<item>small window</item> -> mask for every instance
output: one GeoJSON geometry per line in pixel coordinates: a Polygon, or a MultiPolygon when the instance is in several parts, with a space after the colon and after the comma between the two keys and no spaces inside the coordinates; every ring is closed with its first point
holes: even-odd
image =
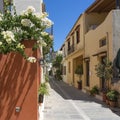
{"type": "Polygon", "coordinates": [[[68,41],[68,52],[70,49],[70,41],[68,41]]]}
{"type": "Polygon", "coordinates": [[[64,66],[63,69],[63,75],[66,75],[66,66],[64,66]]]}
{"type": "Polygon", "coordinates": [[[89,76],[90,68],[90,61],[88,59],[86,62],[86,86],[88,86],[89,88],[90,82],[90,74],[89,76]]]}
{"type": "Polygon", "coordinates": [[[76,32],[76,40],[78,44],[80,41],[80,35],[79,28],[76,32]]]}
{"type": "Polygon", "coordinates": [[[74,45],[74,34],[72,37],[72,45],[74,45]]]}
{"type": "Polygon", "coordinates": [[[64,54],[64,58],[66,56],[65,47],[64,48],[64,53],[63,51],[64,54]]]}
{"type": "Polygon", "coordinates": [[[99,47],[102,47],[106,45],[106,38],[102,39],[99,41],[99,47]]]}
{"type": "Polygon", "coordinates": [[[71,63],[69,61],[68,66],[68,72],[71,73],[71,63]]]}

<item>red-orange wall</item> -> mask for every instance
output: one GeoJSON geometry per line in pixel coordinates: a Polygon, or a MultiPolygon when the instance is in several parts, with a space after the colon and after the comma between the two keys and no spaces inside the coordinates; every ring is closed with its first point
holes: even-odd
{"type": "MultiPolygon", "coordinates": [[[[38,99],[37,92],[38,88],[38,84],[40,80],[40,67],[38,62],[34,63],[30,63],[23,58],[19,53],[9,53],[11,54],[4,55],[0,55],[0,120],[38,120],[38,99]],[[15,107],[19,107],[21,108],[20,112],[17,113],[15,109],[17,108],[15,107]]],[[[37,50],[33,52],[30,45],[34,43],[34,41],[28,42],[30,41],[25,41],[25,46],[27,46],[26,50],[25,48],[26,53],[30,56],[35,56],[38,58],[40,58],[40,54],[39,50],[37,50]]]]}

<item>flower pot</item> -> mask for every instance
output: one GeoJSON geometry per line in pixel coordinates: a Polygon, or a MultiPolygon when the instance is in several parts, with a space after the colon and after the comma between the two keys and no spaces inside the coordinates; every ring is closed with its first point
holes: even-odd
{"type": "Polygon", "coordinates": [[[106,101],[105,101],[108,106],[109,104],[109,100],[107,98],[106,101]]]}
{"type": "Polygon", "coordinates": [[[103,92],[102,95],[103,102],[106,102],[107,96],[105,95],[107,94],[103,92]]]}
{"type": "Polygon", "coordinates": [[[116,101],[109,101],[109,103],[111,107],[115,107],[116,105],[116,101]]]}
{"type": "Polygon", "coordinates": [[[39,94],[39,103],[43,103],[44,97],[44,95],[39,94]]]}
{"type": "Polygon", "coordinates": [[[82,87],[82,82],[78,82],[78,89],[80,89],[81,91],[82,87]]]}

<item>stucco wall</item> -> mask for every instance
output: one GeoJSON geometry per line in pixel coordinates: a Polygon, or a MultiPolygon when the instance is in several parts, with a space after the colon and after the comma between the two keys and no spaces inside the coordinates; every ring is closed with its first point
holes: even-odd
{"type": "MultiPolygon", "coordinates": [[[[98,53],[102,51],[108,51],[108,56],[111,61],[112,59],[113,53],[112,49],[113,49],[112,45],[113,35],[112,30],[113,32],[112,24],[113,20],[112,22],[112,12],[113,14],[112,10],[107,16],[103,22],[98,26],[94,29],[89,30],[85,35],[85,57],[90,57],[90,70],[89,74],[90,78],[90,88],[94,86],[94,85],[98,85],[99,87],[100,83],[99,78],[96,76],[95,65],[97,65],[99,60],[98,61],[99,57],[97,56],[93,56],[93,55],[98,53]],[[107,42],[107,45],[102,47],[99,47],[99,40],[104,39],[102,38],[106,38],[107,42]]],[[[94,22],[94,17],[92,18],[93,20],[94,22]]],[[[90,21],[92,21],[91,19],[90,21]]]]}
{"type": "MultiPolygon", "coordinates": [[[[120,10],[118,9],[119,10],[114,10],[113,13],[113,45],[112,43],[113,47],[113,58],[116,58],[117,53],[120,47],[120,10]]],[[[120,79],[117,79],[114,83],[113,85],[112,83],[112,88],[115,89],[120,92],[120,79]]]]}
{"type": "MultiPolygon", "coordinates": [[[[108,13],[92,13],[90,14],[85,14],[85,25],[86,23],[85,27],[86,25],[85,29],[86,27],[85,32],[88,32],[89,28],[90,30],[92,25],[96,25],[97,26],[101,24],[105,19],[108,13]]],[[[96,26],[94,26],[94,27],[95,27],[96,26]]]]}
{"type": "Polygon", "coordinates": [[[74,50],[76,50],[83,49],[84,45],[84,17],[82,14],[78,19],[75,24],[66,38],[65,45],[66,50],[65,48],[67,54],[68,46],[68,41],[66,40],[70,39],[71,46],[73,44],[72,41],[72,36],[74,36],[74,50]],[[77,43],[76,36],[76,28],[79,24],[80,25],[79,30],[80,28],[80,41],[81,42],[77,43]]]}
{"type": "Polygon", "coordinates": [[[113,13],[113,58],[115,58],[118,50],[120,47],[120,10],[114,10],[113,13]]]}
{"type": "Polygon", "coordinates": [[[112,41],[112,34],[113,36],[112,31],[112,13],[113,12],[109,13],[105,20],[98,26],[97,27],[96,29],[88,30],[90,31],[86,33],[85,36],[85,56],[89,56],[94,54],[103,50],[105,50],[108,48],[106,47],[107,48],[104,47],[100,48],[99,45],[99,40],[100,40],[105,37],[107,37],[107,32],[109,35],[109,41],[112,41]]]}
{"type": "MultiPolygon", "coordinates": [[[[66,71],[63,71],[66,73],[65,75],[63,72],[62,78],[63,81],[67,83],[68,83],[66,76],[66,75],[67,74],[66,71]]],[[[64,70],[67,70],[65,69],[64,68],[65,67],[66,68],[67,65],[64,59],[63,61],[63,65],[62,63],[63,67],[64,70]]]]}
{"type": "MultiPolygon", "coordinates": [[[[37,94],[38,84],[40,80],[40,70],[38,62],[36,63],[30,63],[23,59],[23,58],[20,54],[16,53],[9,53],[11,54],[3,55],[0,54],[0,120],[38,120],[38,115],[37,94]],[[20,107],[20,112],[16,112],[16,107],[20,107]]],[[[29,42],[30,41],[26,41],[24,45],[28,47],[25,50],[28,55],[31,56],[35,56],[38,58],[40,57],[39,52],[39,50],[37,50],[33,52],[31,48],[31,42],[33,43],[34,41],[29,42]]]]}
{"type": "Polygon", "coordinates": [[[67,56],[65,60],[66,66],[66,76],[63,77],[66,78],[69,84],[75,84],[73,85],[77,87],[77,82],[78,78],[75,74],[75,64],[76,66],[75,61],[76,58],[81,56],[82,54],[83,56],[84,41],[84,15],[81,15],[76,22],[68,35],[65,42],[65,49],[67,54],[68,48],[68,41],[67,41],[69,38],[71,45],[73,44],[72,37],[74,34],[74,51],[68,55],[67,56]],[[80,41],[81,42],[77,43],[76,36],[76,29],[79,25],[80,31],[80,41]],[[70,73],[69,73],[68,69],[69,71],[69,62],[70,64],[70,73]]]}
{"type": "Polygon", "coordinates": [[[33,6],[36,10],[36,12],[42,12],[42,8],[41,4],[42,0],[14,0],[14,3],[16,7],[17,13],[20,13],[24,10],[29,6],[33,6]]]}

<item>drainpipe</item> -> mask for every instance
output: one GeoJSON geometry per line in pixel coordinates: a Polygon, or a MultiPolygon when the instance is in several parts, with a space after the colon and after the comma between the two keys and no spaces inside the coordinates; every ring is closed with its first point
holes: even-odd
{"type": "Polygon", "coordinates": [[[107,31],[106,33],[107,45],[107,60],[111,59],[109,57],[109,35],[107,31]]]}

